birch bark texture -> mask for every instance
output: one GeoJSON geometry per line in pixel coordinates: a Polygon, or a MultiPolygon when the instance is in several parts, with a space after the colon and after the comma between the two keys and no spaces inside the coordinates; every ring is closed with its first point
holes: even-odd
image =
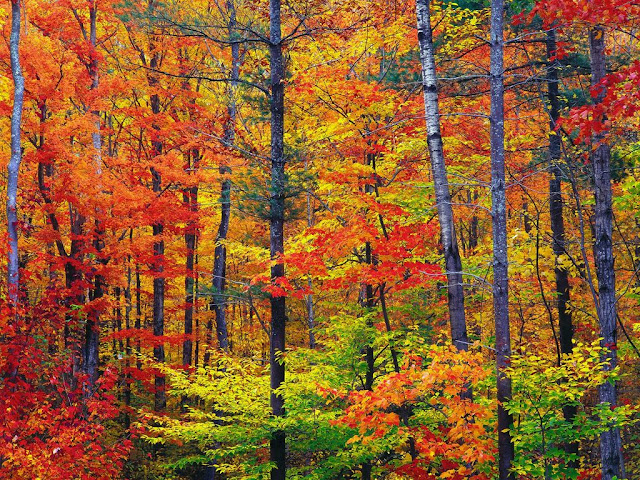
{"type": "Polygon", "coordinates": [[[452,342],[458,350],[468,350],[468,340],[464,304],[464,295],[461,260],[456,235],[450,191],[444,155],[440,123],[436,68],[430,14],[430,0],[416,0],[417,26],[420,56],[422,68],[422,81],[425,109],[425,116],[427,135],[438,215],[441,231],[441,239],[444,252],[445,268],[448,285],[448,305],[452,342]]]}
{"type": "Polygon", "coordinates": [[[511,349],[508,292],[508,264],[506,202],[504,127],[504,0],[491,0],[490,50],[490,97],[491,102],[490,119],[491,179],[493,252],[493,295],[496,347],[498,421],[499,480],[516,480],[511,468],[514,457],[514,448],[509,429],[513,421],[512,415],[505,409],[505,403],[512,398],[511,381],[504,371],[509,365],[511,349]]]}
{"type": "Polygon", "coordinates": [[[9,238],[8,269],[8,297],[11,304],[17,307],[19,300],[19,262],[18,239],[17,192],[19,171],[22,158],[21,133],[22,117],[24,98],[24,79],[21,66],[19,53],[21,22],[21,0],[11,0],[11,11],[10,58],[12,76],[14,85],[14,95],[11,119],[11,153],[8,168],[8,175],[6,209],[9,238]]]}
{"type": "MultiPolygon", "coordinates": [[[[285,266],[279,258],[284,252],[285,175],[284,134],[284,82],[285,68],[282,47],[281,22],[281,0],[270,0],[270,39],[269,43],[271,90],[270,106],[271,120],[271,180],[270,203],[270,252],[272,263],[270,280],[274,283],[285,276],[285,266]]],[[[276,390],[285,382],[285,368],[282,357],[285,346],[286,305],[284,296],[276,296],[272,294],[270,298],[271,316],[270,349],[270,405],[274,416],[281,417],[285,416],[284,399],[276,390]]],[[[278,429],[272,433],[270,444],[270,459],[274,466],[271,472],[271,480],[285,480],[286,464],[286,440],[284,430],[278,429]]]]}
{"type": "MultiPolygon", "coordinates": [[[[614,259],[612,241],[613,217],[610,161],[611,157],[610,148],[605,139],[606,132],[593,134],[592,140],[593,150],[591,156],[594,178],[595,200],[595,243],[594,248],[596,272],[598,283],[598,295],[597,310],[602,345],[607,348],[602,359],[605,363],[605,372],[615,368],[617,363],[617,322],[614,259]]],[[[625,478],[620,431],[616,428],[611,428],[600,435],[600,443],[602,470],[602,480],[610,480],[614,478],[625,478]]],[[[600,85],[606,74],[605,33],[603,27],[594,27],[589,34],[591,73],[591,83],[593,88],[599,89],[594,101],[596,105],[603,102],[607,90],[600,85]]],[[[613,407],[617,406],[617,387],[614,383],[606,382],[599,386],[599,401],[613,407]]],[[[599,120],[603,123],[607,120],[603,115],[599,120]]]]}

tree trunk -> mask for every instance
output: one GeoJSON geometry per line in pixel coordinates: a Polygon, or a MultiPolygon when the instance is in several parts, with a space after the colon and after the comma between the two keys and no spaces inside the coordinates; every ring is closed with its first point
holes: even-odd
{"type": "MultiPolygon", "coordinates": [[[[570,354],[573,350],[573,335],[574,331],[571,313],[567,307],[570,299],[568,271],[559,264],[559,257],[565,253],[565,232],[563,214],[563,200],[561,186],[562,170],[560,165],[562,156],[560,135],[555,130],[560,117],[559,90],[559,61],[551,59],[557,54],[556,32],[552,29],[547,32],[546,45],[548,62],[547,77],[550,123],[549,146],[550,177],[549,182],[550,216],[552,235],[552,246],[555,258],[556,302],[558,314],[560,349],[562,354],[570,354]]],[[[564,405],[563,413],[567,422],[572,423],[577,413],[577,408],[573,405],[564,405]]],[[[578,442],[571,442],[564,447],[567,454],[578,455],[578,442]]],[[[578,460],[570,460],[567,465],[571,468],[578,468],[578,460]]]]}
{"type": "MultiPolygon", "coordinates": [[[[222,177],[220,200],[221,206],[221,219],[216,238],[216,245],[214,253],[213,282],[213,301],[211,306],[215,313],[216,325],[216,334],[219,348],[224,351],[229,349],[228,331],[226,317],[226,298],[225,294],[226,284],[226,247],[223,243],[227,237],[229,226],[231,202],[231,180],[225,176],[231,174],[231,168],[225,164],[220,164],[219,171],[222,177]]],[[[231,81],[229,91],[229,102],[227,106],[228,118],[224,132],[224,142],[227,147],[233,147],[235,142],[237,109],[235,97],[239,78],[240,58],[239,44],[234,41],[237,27],[235,5],[233,0],[227,0],[227,8],[229,12],[228,34],[231,44],[232,61],[231,70],[231,81]]],[[[205,364],[209,358],[205,353],[205,364]]]]}
{"type": "MultiPolygon", "coordinates": [[[[216,238],[216,246],[214,252],[213,283],[213,299],[212,306],[215,314],[216,328],[216,335],[219,348],[224,351],[228,351],[228,332],[226,318],[226,299],[225,295],[226,283],[226,261],[227,255],[226,246],[223,242],[226,240],[229,228],[230,212],[231,180],[228,178],[223,178],[221,186],[221,218],[216,238]]],[[[219,170],[222,175],[227,175],[230,171],[227,166],[221,166],[219,170]]],[[[209,355],[205,352],[205,363],[208,363],[209,355]]]]}
{"type": "MultiPolygon", "coordinates": [[[[192,336],[193,330],[194,296],[195,276],[194,265],[196,242],[198,232],[197,221],[193,219],[187,223],[184,237],[186,249],[187,249],[185,263],[186,270],[185,277],[185,298],[184,327],[185,339],[183,343],[183,365],[192,365],[193,343],[192,336]]],[[[193,185],[183,190],[183,202],[187,207],[191,214],[195,215],[198,210],[198,185],[193,185]]],[[[194,148],[188,155],[190,159],[188,163],[189,168],[195,172],[198,168],[200,152],[194,148]]]]}
{"type": "MultiPolygon", "coordinates": [[[[140,337],[142,326],[142,315],[141,292],[142,292],[140,266],[136,259],[135,270],[135,282],[136,286],[135,290],[136,294],[136,313],[134,325],[137,337],[135,346],[136,356],[136,368],[140,371],[142,370],[141,343],[140,337]]],[[[130,230],[130,240],[132,240],[133,230],[130,230]]]]}
{"type": "MultiPolygon", "coordinates": [[[[132,286],[132,269],[131,264],[132,260],[131,255],[128,254],[126,272],[127,283],[124,294],[126,304],[125,309],[125,328],[128,333],[125,342],[125,366],[126,372],[124,380],[124,402],[127,408],[131,406],[131,385],[132,381],[130,369],[131,367],[131,359],[132,353],[130,333],[131,326],[132,296],[131,292],[132,286]]],[[[129,410],[125,409],[124,420],[124,428],[128,431],[130,427],[130,417],[129,410]]]]}
{"type": "Polygon", "coordinates": [[[68,296],[66,300],[68,312],[65,327],[68,331],[66,346],[72,350],[72,371],[74,375],[73,386],[76,387],[75,375],[81,371],[84,353],[84,342],[85,332],[78,331],[78,327],[81,323],[81,316],[85,310],[80,308],[85,306],[86,300],[85,290],[81,284],[83,277],[83,270],[78,266],[83,264],[84,256],[82,252],[84,240],[83,241],[84,226],[86,221],[85,217],[81,214],[69,203],[71,243],[69,253],[65,265],[65,277],[68,296]]]}
{"type": "Polygon", "coordinates": [[[416,4],[418,37],[422,71],[424,101],[427,135],[438,215],[441,231],[441,237],[445,261],[445,268],[448,284],[448,303],[452,341],[458,350],[468,350],[468,340],[464,307],[464,295],[461,260],[456,235],[441,134],[437,86],[437,79],[432,34],[430,12],[430,0],[417,0],[416,4]]]}
{"type": "Polygon", "coordinates": [[[24,78],[22,72],[19,53],[21,22],[21,0],[13,0],[11,4],[12,12],[11,16],[10,55],[11,70],[14,86],[14,95],[11,119],[11,157],[8,165],[7,196],[6,208],[9,239],[8,268],[8,298],[13,307],[17,307],[19,300],[19,263],[18,240],[17,193],[19,171],[22,158],[21,133],[22,117],[24,98],[24,78]]]}
{"type": "MultiPolygon", "coordinates": [[[[305,296],[305,303],[307,315],[307,324],[309,335],[309,348],[312,349],[316,348],[315,327],[315,318],[313,294],[310,293],[305,296]]],[[[310,192],[307,192],[306,198],[307,208],[307,227],[311,228],[313,225],[313,211],[310,192]]],[[[307,280],[307,285],[311,293],[314,283],[310,275],[307,280]]]]}
{"type": "MultiPolygon", "coordinates": [[[[152,226],[152,234],[156,239],[153,245],[154,258],[153,263],[153,335],[159,337],[164,335],[164,307],[165,293],[164,260],[165,245],[162,236],[164,229],[164,223],[156,220],[152,226]]],[[[156,411],[164,410],[166,406],[165,376],[157,373],[155,381],[154,407],[156,411]]],[[[149,66],[152,72],[149,77],[149,86],[153,88],[159,83],[154,73],[159,67],[159,54],[156,50],[152,39],[149,48],[151,55],[149,66]]],[[[154,119],[152,125],[152,156],[162,155],[163,145],[158,133],[159,128],[154,119]]],[[[162,190],[162,179],[160,174],[154,167],[150,167],[152,178],[152,190],[158,195],[162,190]]],[[[159,94],[155,93],[150,96],[151,111],[154,117],[161,113],[159,94]]],[[[164,363],[165,359],[164,343],[160,343],[153,348],[155,362],[164,363]]],[[[149,0],[149,10],[153,10],[156,2],[149,0]]]]}
{"type": "MultiPolygon", "coordinates": [[[[282,50],[281,31],[281,0],[270,0],[270,38],[269,47],[270,55],[271,89],[270,107],[271,113],[271,180],[270,203],[270,253],[273,264],[271,268],[271,281],[276,282],[285,276],[285,266],[278,257],[284,253],[285,168],[284,143],[284,82],[285,68],[282,50]]],[[[286,320],[285,297],[270,295],[271,315],[270,354],[270,383],[271,389],[270,404],[274,417],[281,417],[285,416],[284,398],[275,392],[285,381],[285,368],[282,357],[285,350],[285,330],[286,320]]],[[[277,429],[272,435],[270,443],[270,460],[275,465],[271,472],[271,480],[284,480],[286,468],[286,445],[285,432],[277,429]]]]}
{"type": "MultiPolygon", "coordinates": [[[[592,143],[595,147],[591,156],[593,167],[595,195],[595,227],[594,231],[595,243],[594,253],[598,286],[598,298],[597,311],[603,345],[607,350],[602,359],[605,363],[605,372],[614,369],[617,363],[617,337],[615,276],[612,240],[612,230],[613,216],[610,163],[611,154],[609,145],[605,142],[605,132],[593,134],[592,143]]],[[[602,480],[625,477],[620,431],[616,427],[601,433],[600,442],[602,469],[602,480]]],[[[603,27],[594,27],[589,33],[591,64],[591,82],[593,88],[602,81],[606,74],[605,33],[603,27]]],[[[606,382],[599,386],[599,401],[614,408],[617,404],[617,389],[615,384],[606,382]]],[[[594,100],[597,105],[604,100],[606,91],[602,87],[594,100]]],[[[607,121],[604,116],[598,119],[603,123],[607,121]]]]}
{"type": "MultiPolygon", "coordinates": [[[[88,377],[90,388],[94,386],[99,376],[99,353],[100,331],[100,318],[101,312],[99,304],[92,307],[87,317],[85,332],[85,339],[83,365],[84,370],[88,377]]],[[[90,23],[89,40],[91,50],[89,62],[87,66],[91,81],[90,90],[96,90],[99,86],[98,56],[96,51],[97,41],[97,0],[92,0],[89,4],[89,19],[90,23]]],[[[100,112],[92,109],[91,114],[94,120],[94,129],[92,133],[92,142],[94,150],[94,164],[98,182],[102,172],[102,148],[100,112]]],[[[100,208],[96,207],[94,247],[98,255],[98,262],[103,265],[107,262],[100,257],[100,253],[104,248],[104,226],[101,218],[102,212],[100,208]]],[[[95,275],[93,287],[89,293],[90,301],[100,301],[104,294],[105,278],[99,273],[95,275]]]]}
{"type": "Polygon", "coordinates": [[[508,293],[508,268],[505,178],[504,115],[504,81],[503,56],[504,0],[491,0],[490,61],[490,84],[491,100],[490,123],[491,169],[493,256],[493,298],[495,325],[497,384],[499,476],[500,480],[515,480],[515,475],[510,471],[515,453],[509,429],[514,420],[504,407],[505,402],[511,399],[511,382],[504,371],[508,366],[511,350],[508,293]]]}
{"type": "MultiPolygon", "coordinates": [[[[365,346],[364,353],[366,366],[365,377],[365,381],[363,386],[364,390],[372,391],[373,389],[375,370],[375,354],[373,345],[369,344],[365,346]]],[[[373,285],[367,283],[362,285],[361,296],[361,303],[367,313],[371,312],[375,306],[375,301],[373,289],[373,285]]],[[[361,480],[371,480],[372,476],[372,465],[371,461],[362,462],[361,469],[361,480]]],[[[373,264],[373,256],[370,242],[366,242],[365,247],[365,262],[368,266],[373,264]]],[[[373,191],[373,185],[365,185],[365,192],[371,194],[373,191]]],[[[367,155],[367,164],[372,164],[372,155],[367,155]]],[[[373,328],[372,321],[369,321],[368,326],[373,328]]]]}

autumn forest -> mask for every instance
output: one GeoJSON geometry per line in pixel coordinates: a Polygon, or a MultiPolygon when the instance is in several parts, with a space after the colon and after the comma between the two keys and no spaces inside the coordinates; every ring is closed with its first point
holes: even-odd
{"type": "Polygon", "coordinates": [[[4,203],[0,224],[0,480],[222,480],[230,479],[401,480],[640,480],[640,3],[632,0],[7,0],[0,4],[0,197],[4,203]]]}

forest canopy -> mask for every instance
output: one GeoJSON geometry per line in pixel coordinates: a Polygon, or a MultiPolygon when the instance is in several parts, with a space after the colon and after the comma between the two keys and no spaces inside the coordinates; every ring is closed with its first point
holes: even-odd
{"type": "Polygon", "coordinates": [[[0,480],[416,479],[423,480],[616,480],[640,478],[639,420],[640,316],[640,122],[640,4],[632,0],[323,0],[11,0],[0,3],[0,131],[2,211],[0,257],[0,480]]]}

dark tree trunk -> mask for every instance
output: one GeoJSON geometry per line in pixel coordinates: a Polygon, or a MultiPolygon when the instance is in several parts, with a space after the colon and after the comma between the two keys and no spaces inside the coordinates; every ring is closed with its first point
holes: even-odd
{"type": "MultiPolygon", "coordinates": [[[[603,356],[606,372],[614,369],[617,363],[617,338],[615,276],[612,237],[613,214],[610,163],[611,156],[610,147],[606,142],[604,133],[593,134],[592,143],[595,147],[591,157],[593,166],[595,195],[595,227],[594,231],[595,243],[594,253],[598,286],[598,297],[597,310],[603,346],[608,349],[603,356]]],[[[602,480],[625,477],[621,438],[619,429],[612,428],[601,434],[600,441],[602,468],[602,480]]],[[[590,31],[591,81],[593,87],[597,86],[606,75],[605,32],[602,27],[595,27],[590,31]]],[[[615,384],[607,382],[599,386],[599,399],[601,403],[609,404],[613,409],[617,404],[617,389],[615,384]]],[[[601,87],[594,101],[597,105],[604,100],[606,91],[601,87]]],[[[604,123],[607,119],[602,117],[598,119],[604,123]]]]}
{"type": "MultiPolygon", "coordinates": [[[[365,377],[365,381],[363,387],[365,390],[372,391],[373,389],[375,370],[375,354],[373,346],[370,344],[364,348],[364,354],[366,366],[365,377]]],[[[372,284],[364,284],[362,288],[361,299],[361,303],[367,312],[370,312],[375,306],[374,290],[372,284]]],[[[371,461],[366,461],[361,466],[361,480],[371,480],[372,476],[372,465],[371,461]]],[[[366,242],[365,247],[365,263],[369,265],[373,265],[373,256],[370,242],[366,242]]],[[[365,188],[366,193],[373,193],[373,186],[368,184],[365,188]]],[[[367,164],[371,164],[373,155],[367,155],[367,164]]],[[[369,327],[373,326],[371,321],[369,327]]]]}
{"type": "Polygon", "coordinates": [[[21,22],[21,1],[15,0],[11,2],[11,12],[10,56],[11,70],[14,86],[14,95],[11,119],[11,155],[8,167],[6,212],[7,216],[7,225],[9,237],[8,270],[8,278],[7,285],[10,304],[18,306],[19,294],[19,263],[18,240],[17,193],[19,171],[22,158],[21,133],[22,117],[24,98],[24,78],[22,72],[19,53],[21,22]]]}
{"type": "MultiPolygon", "coordinates": [[[[550,216],[552,235],[552,246],[555,258],[556,302],[558,314],[560,345],[561,354],[570,354],[573,350],[573,337],[574,331],[571,313],[567,306],[570,300],[568,271],[559,264],[559,257],[565,253],[565,232],[563,214],[563,200],[561,186],[562,173],[561,164],[561,139],[559,133],[555,132],[560,115],[559,90],[559,60],[553,59],[557,52],[556,34],[554,29],[547,31],[546,44],[548,63],[547,79],[550,122],[549,147],[550,177],[549,182],[550,216]]],[[[572,423],[577,413],[577,408],[573,405],[565,405],[562,410],[566,421],[572,423]]],[[[578,455],[578,442],[573,442],[564,446],[567,454],[578,455]]],[[[578,460],[572,460],[567,463],[570,468],[578,468],[578,460]]]]}
{"type": "Polygon", "coordinates": [[[422,66],[423,91],[425,107],[427,135],[438,215],[441,231],[441,237],[445,261],[445,268],[448,284],[448,303],[452,341],[458,350],[468,350],[468,341],[464,305],[464,295],[461,260],[455,229],[451,199],[443,148],[440,125],[436,69],[430,15],[430,0],[417,0],[416,5],[419,47],[422,66]]]}
{"type": "MultiPolygon", "coordinates": [[[[183,365],[192,365],[193,343],[192,337],[193,331],[193,324],[195,280],[195,275],[194,266],[196,242],[198,232],[197,219],[192,219],[187,223],[184,237],[186,249],[187,249],[185,263],[186,270],[185,277],[185,298],[184,327],[185,339],[183,343],[183,365]]],[[[198,211],[198,185],[193,185],[183,190],[183,202],[187,207],[192,215],[196,215],[198,211]]],[[[193,149],[189,155],[190,159],[187,166],[193,171],[197,171],[200,153],[197,149],[193,149]]]]}
{"type": "MultiPolygon", "coordinates": [[[[285,170],[284,141],[284,82],[285,68],[282,49],[281,28],[281,0],[270,0],[270,37],[269,48],[270,54],[271,88],[270,108],[271,112],[271,180],[270,203],[270,259],[275,260],[284,253],[285,170]]],[[[285,416],[284,398],[275,392],[285,381],[285,366],[281,357],[285,350],[285,330],[286,320],[285,297],[270,295],[271,315],[270,354],[270,383],[271,389],[270,405],[274,416],[281,417],[285,416]]],[[[270,460],[275,465],[271,472],[271,480],[284,480],[286,469],[286,445],[285,432],[277,429],[272,435],[270,443],[270,460]]],[[[278,259],[271,268],[271,281],[276,282],[286,274],[283,262],[278,259]]]]}
{"type": "Polygon", "coordinates": [[[135,268],[136,298],[136,315],[134,325],[137,336],[135,348],[136,354],[136,367],[138,370],[142,370],[141,347],[140,335],[142,326],[142,315],[141,292],[142,292],[141,285],[140,265],[136,262],[135,268]]]}
{"type": "Polygon", "coordinates": [[[511,399],[511,381],[504,371],[508,367],[511,350],[508,293],[507,217],[506,212],[504,128],[504,75],[503,58],[504,0],[491,0],[490,61],[490,80],[491,102],[490,125],[491,166],[492,221],[493,233],[493,298],[495,325],[497,384],[499,476],[500,480],[515,480],[515,476],[511,470],[514,454],[514,448],[509,430],[514,420],[504,407],[505,402],[511,399]]]}
{"type": "Polygon", "coordinates": [[[85,306],[86,300],[85,290],[82,284],[83,278],[83,270],[77,266],[83,264],[84,256],[82,252],[84,228],[86,220],[70,203],[69,207],[70,215],[70,228],[71,238],[69,254],[65,264],[65,278],[68,295],[65,303],[68,310],[65,336],[67,341],[65,346],[73,350],[72,357],[74,378],[73,385],[75,389],[75,374],[79,373],[84,368],[82,364],[84,353],[84,342],[85,332],[78,331],[80,320],[79,315],[83,312],[79,308],[85,306]]]}
{"type": "MultiPolygon", "coordinates": [[[[312,349],[316,348],[315,327],[315,318],[313,294],[310,293],[305,296],[305,303],[307,315],[307,324],[309,335],[309,348],[312,349]]],[[[313,211],[310,192],[307,192],[306,198],[307,206],[307,227],[311,228],[313,225],[313,211]]],[[[309,276],[307,280],[307,284],[310,291],[312,291],[313,283],[311,276],[309,276]]]]}
{"type": "MultiPolygon", "coordinates": [[[[130,334],[128,333],[125,342],[125,366],[126,372],[124,380],[124,402],[127,407],[131,407],[131,386],[132,380],[130,371],[132,351],[130,334]]],[[[124,292],[124,296],[126,304],[125,309],[125,329],[130,333],[131,325],[132,297],[131,293],[132,285],[132,280],[131,255],[129,255],[127,259],[127,285],[124,292]]],[[[124,425],[127,430],[130,428],[130,417],[128,409],[126,409],[124,419],[124,425]]]]}
{"type": "MultiPolygon", "coordinates": [[[[213,283],[213,298],[212,307],[215,313],[216,333],[219,348],[224,351],[228,351],[228,332],[226,318],[226,298],[225,294],[226,284],[226,262],[227,254],[226,247],[223,242],[226,240],[229,228],[230,214],[231,179],[224,178],[221,185],[221,219],[216,238],[216,246],[214,252],[213,283]]],[[[227,167],[221,166],[220,171],[224,176],[228,173],[227,167]]],[[[208,363],[209,357],[208,353],[205,353],[205,363],[208,363]]]]}
{"type": "MultiPolygon", "coordinates": [[[[159,337],[164,336],[164,291],[165,287],[164,270],[164,241],[161,239],[154,241],[153,250],[154,257],[153,262],[153,332],[154,336],[159,337]]],[[[166,407],[165,380],[164,375],[156,375],[155,380],[155,386],[154,405],[156,411],[161,411],[166,407]]],[[[164,345],[161,343],[153,347],[154,356],[155,362],[164,363],[165,359],[164,345]]],[[[154,192],[161,192],[161,176],[152,166],[153,188],[154,192]]],[[[164,231],[164,226],[161,222],[153,223],[152,229],[154,237],[160,237],[164,231]]]]}
{"type": "MultiPolygon", "coordinates": [[[[187,250],[186,258],[185,291],[185,303],[186,301],[184,316],[184,330],[185,338],[183,342],[183,365],[192,365],[193,345],[192,335],[193,331],[194,293],[194,263],[195,233],[185,233],[185,243],[187,250]]],[[[184,195],[189,197],[191,193],[184,195]]],[[[195,189],[198,187],[192,187],[195,189]]]]}
{"type": "MultiPolygon", "coordinates": [[[[154,275],[153,282],[153,336],[160,337],[164,335],[164,309],[165,293],[164,260],[165,246],[162,237],[164,226],[163,222],[156,220],[152,227],[153,236],[156,237],[153,246],[154,257],[152,270],[154,275]]],[[[165,376],[157,373],[155,381],[154,407],[156,411],[164,410],[166,406],[165,376]]],[[[151,53],[149,65],[152,72],[149,76],[149,87],[155,87],[159,83],[154,73],[159,67],[159,54],[156,50],[152,39],[148,48],[151,53]]],[[[162,142],[159,138],[159,128],[153,118],[152,127],[152,154],[156,156],[162,154],[163,146],[162,142]]],[[[162,179],[160,174],[155,168],[151,166],[152,184],[152,190],[158,195],[162,190],[162,179]]],[[[161,109],[159,95],[155,93],[150,96],[151,111],[154,117],[160,113],[161,109]]],[[[159,343],[153,347],[155,361],[161,363],[165,361],[164,343],[159,343]]],[[[153,10],[156,2],[149,0],[149,10],[153,10]]]]}
{"type": "MultiPolygon", "coordinates": [[[[215,313],[216,325],[216,334],[219,348],[224,351],[229,350],[229,344],[226,314],[226,262],[227,254],[224,242],[227,238],[230,220],[231,198],[231,180],[227,177],[231,172],[231,168],[225,164],[220,164],[219,171],[222,177],[220,200],[221,206],[221,219],[216,238],[216,245],[214,253],[213,282],[213,300],[211,306],[215,313]]],[[[229,102],[227,106],[228,117],[224,132],[224,142],[227,147],[233,147],[235,142],[237,109],[235,96],[239,79],[240,57],[239,43],[232,41],[231,46],[232,59],[229,94],[229,102]]],[[[227,0],[227,8],[229,13],[228,34],[230,40],[234,40],[237,34],[236,30],[237,26],[235,6],[233,1],[227,0]]],[[[205,353],[205,364],[209,358],[205,353]]]]}
{"type": "MultiPolygon", "coordinates": [[[[469,233],[468,246],[470,250],[475,249],[478,245],[478,231],[479,221],[478,216],[474,213],[470,219],[469,228],[469,233]]],[[[474,189],[473,197],[473,201],[476,202],[478,201],[478,193],[474,189]]],[[[472,200],[471,191],[468,194],[468,203],[471,204],[472,200]]]]}

